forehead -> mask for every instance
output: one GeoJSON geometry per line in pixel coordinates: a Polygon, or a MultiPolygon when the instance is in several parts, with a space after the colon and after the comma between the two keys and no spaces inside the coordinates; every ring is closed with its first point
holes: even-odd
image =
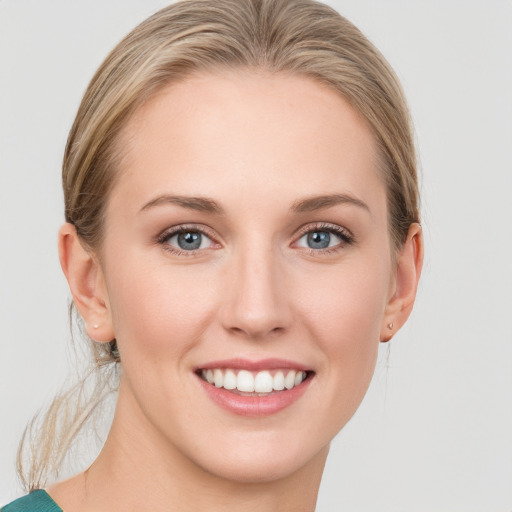
{"type": "Polygon", "coordinates": [[[293,201],[295,196],[328,193],[339,187],[338,192],[370,196],[376,191],[382,200],[383,186],[378,170],[375,141],[366,120],[336,91],[307,77],[248,71],[228,71],[222,74],[197,74],[167,87],[140,108],[128,123],[121,140],[122,151],[124,155],[120,177],[113,194],[130,194],[133,205],[160,193],[174,193],[214,197],[231,196],[235,189],[238,197],[268,196],[270,190],[281,189],[280,197],[293,201]]]}

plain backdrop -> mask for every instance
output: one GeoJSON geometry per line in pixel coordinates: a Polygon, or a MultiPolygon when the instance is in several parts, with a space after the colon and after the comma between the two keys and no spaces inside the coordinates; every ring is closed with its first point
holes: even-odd
{"type": "MultiPolygon", "coordinates": [[[[423,277],[415,310],[407,326],[381,352],[375,377],[360,410],[333,442],[318,502],[318,511],[382,512],[512,512],[512,74],[512,2],[495,0],[338,0],[329,3],[358,25],[386,56],[402,80],[415,122],[422,175],[423,217],[427,250],[423,277]]],[[[56,235],[63,218],[60,167],[66,137],[83,92],[95,69],[118,40],[140,21],[168,3],[162,0],[0,0],[0,505],[21,494],[13,469],[17,444],[28,418],[57,391],[68,374],[67,288],[57,260],[56,235]]]]}

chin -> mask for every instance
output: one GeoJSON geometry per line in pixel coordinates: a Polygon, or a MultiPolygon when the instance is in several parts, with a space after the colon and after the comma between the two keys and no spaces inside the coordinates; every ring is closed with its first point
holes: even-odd
{"type": "Polygon", "coordinates": [[[203,470],[212,475],[225,480],[244,484],[270,483],[285,479],[311,465],[324,464],[329,450],[329,444],[319,447],[307,447],[298,435],[297,440],[292,446],[289,442],[271,443],[263,444],[252,439],[244,444],[232,443],[230,448],[224,448],[209,454],[203,452],[201,459],[195,461],[203,470]]]}

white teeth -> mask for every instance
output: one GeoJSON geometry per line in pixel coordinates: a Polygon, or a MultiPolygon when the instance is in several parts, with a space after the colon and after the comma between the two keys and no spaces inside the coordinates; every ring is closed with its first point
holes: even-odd
{"type": "Polygon", "coordinates": [[[214,385],[217,387],[223,387],[224,383],[224,378],[222,370],[218,369],[215,369],[213,373],[214,385]]]}
{"type": "Polygon", "coordinates": [[[275,375],[273,379],[273,389],[278,391],[283,390],[285,386],[285,382],[284,375],[282,371],[278,371],[275,375]]]}
{"type": "Polygon", "coordinates": [[[238,372],[237,381],[237,390],[244,392],[255,392],[254,383],[254,379],[253,374],[246,370],[242,370],[238,372]]]}
{"type": "Polygon", "coordinates": [[[216,368],[214,369],[202,370],[201,374],[203,379],[219,388],[230,390],[236,389],[242,392],[270,393],[273,391],[281,391],[285,389],[289,390],[300,384],[305,380],[307,373],[303,371],[290,370],[286,372],[279,370],[272,376],[271,371],[265,370],[255,373],[245,370],[241,370],[237,373],[232,369],[225,369],[216,368]]]}
{"type": "Polygon", "coordinates": [[[260,393],[269,392],[273,391],[273,379],[271,375],[268,371],[260,371],[256,376],[254,380],[254,387],[255,391],[260,393]]]}
{"type": "Polygon", "coordinates": [[[237,386],[237,377],[233,370],[228,370],[225,372],[224,379],[224,388],[228,390],[232,390],[236,388],[237,386]]]}
{"type": "Polygon", "coordinates": [[[294,370],[290,370],[287,374],[285,378],[285,383],[284,381],[285,386],[288,390],[293,388],[295,384],[295,381],[296,373],[294,370]]]}

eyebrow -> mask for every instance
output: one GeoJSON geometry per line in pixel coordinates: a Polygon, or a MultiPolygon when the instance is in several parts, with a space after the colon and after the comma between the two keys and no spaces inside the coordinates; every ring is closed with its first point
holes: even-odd
{"type": "Polygon", "coordinates": [[[323,209],[342,204],[348,204],[353,205],[368,211],[370,213],[370,209],[366,203],[354,197],[344,194],[332,194],[326,195],[314,196],[297,201],[293,203],[291,210],[297,213],[301,213],[310,212],[323,209]]]}
{"type": "MultiPolygon", "coordinates": [[[[140,212],[159,206],[167,204],[174,204],[187,209],[209,213],[213,213],[221,215],[225,213],[222,207],[214,200],[206,197],[180,196],[164,194],[157,197],[148,202],[141,208],[140,212]]],[[[370,212],[368,205],[361,200],[345,194],[329,194],[310,197],[296,201],[291,205],[290,211],[297,213],[305,213],[319,210],[342,204],[350,204],[366,210],[370,212]]]]}
{"type": "Polygon", "coordinates": [[[201,197],[179,196],[163,194],[145,204],[141,209],[140,212],[145,211],[154,207],[166,204],[174,204],[190,210],[211,213],[224,214],[224,211],[220,205],[215,201],[209,198],[201,197]]]}

